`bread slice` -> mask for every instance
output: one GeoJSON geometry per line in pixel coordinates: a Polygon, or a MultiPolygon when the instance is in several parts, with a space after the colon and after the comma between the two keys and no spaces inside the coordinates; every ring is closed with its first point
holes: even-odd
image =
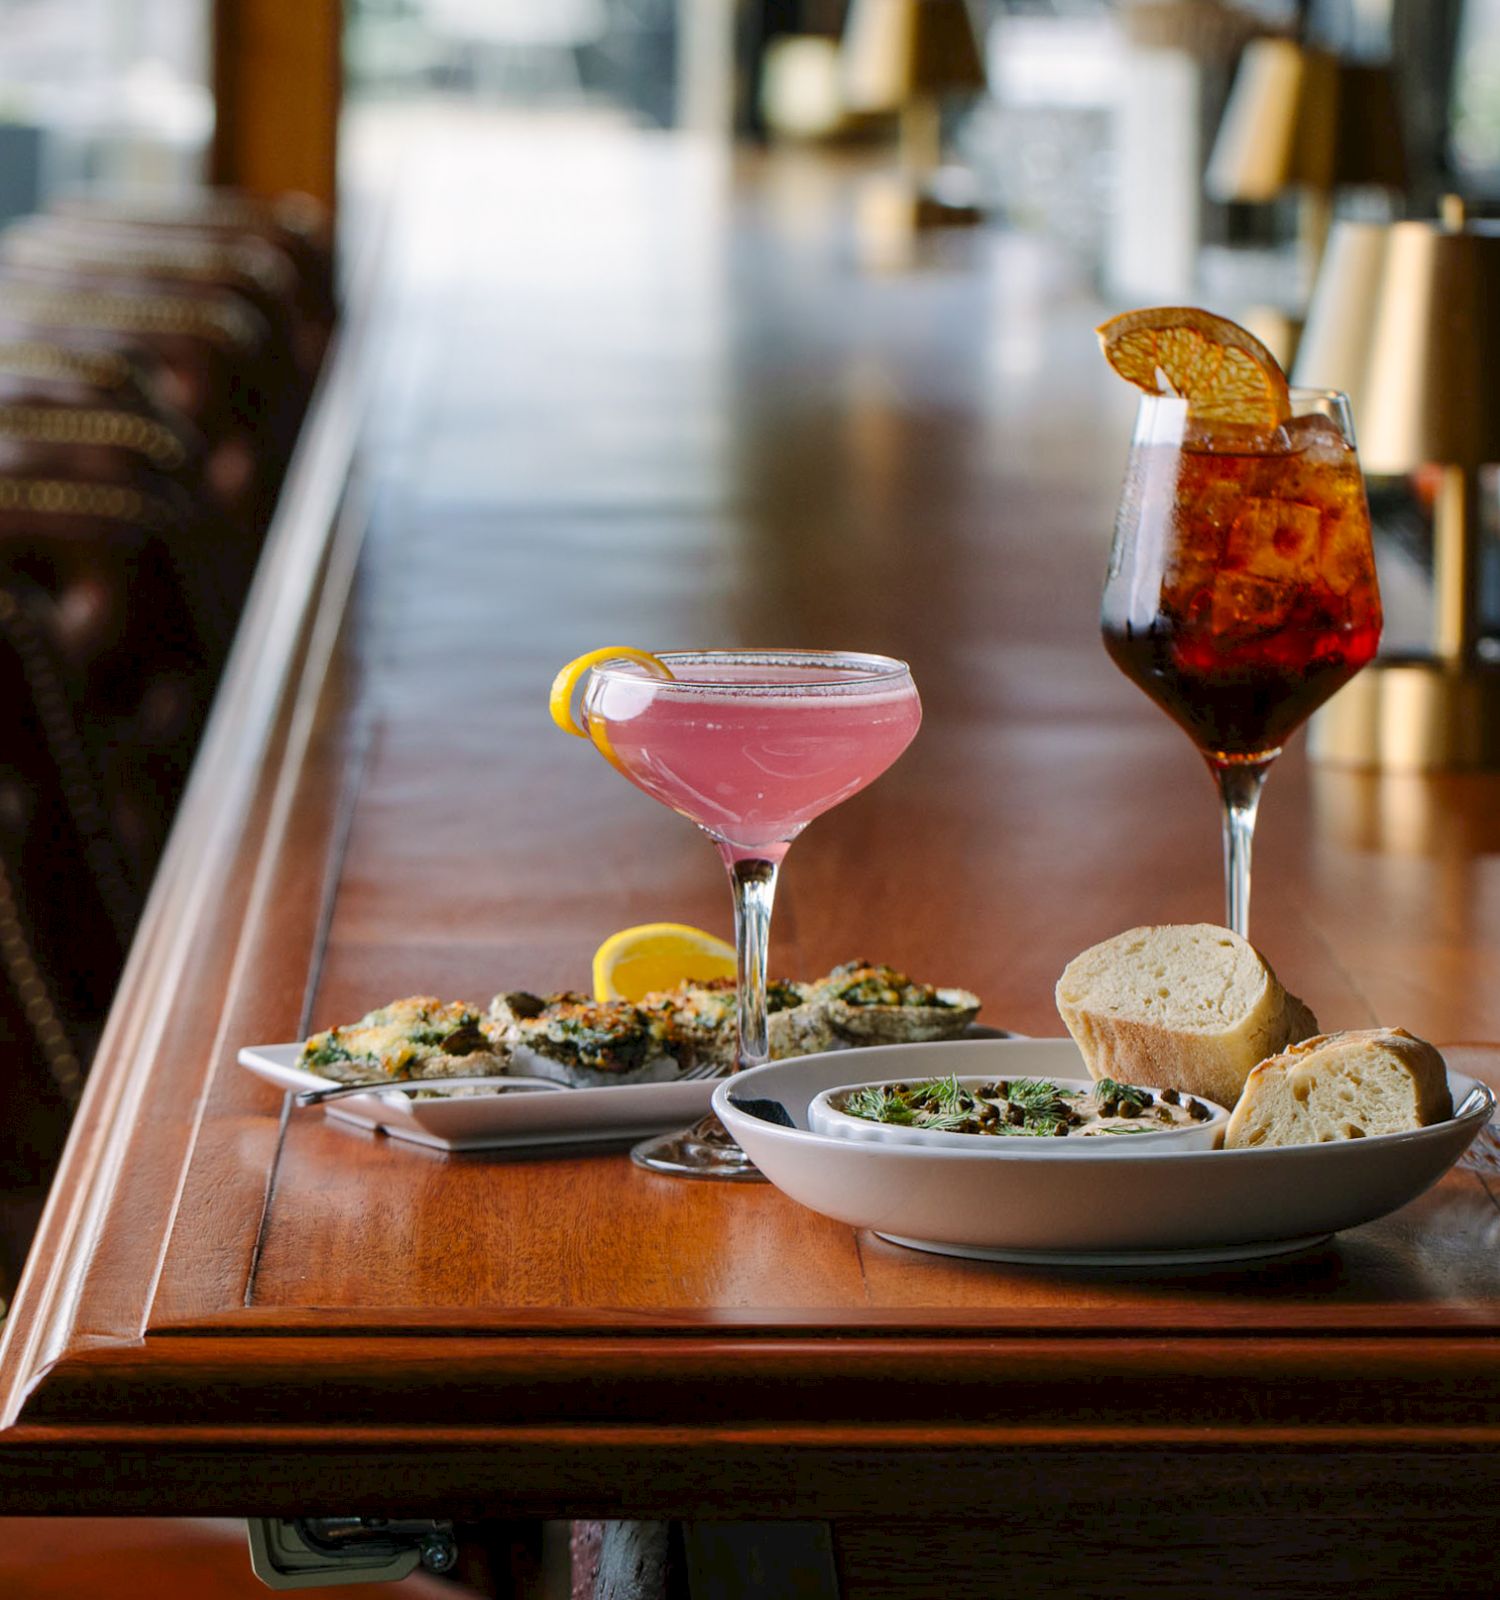
{"type": "Polygon", "coordinates": [[[1086,950],[1067,965],[1056,986],[1057,1008],[1094,1078],[1111,1077],[1121,1082],[1178,1089],[1232,1108],[1253,1066],[1318,1030],[1311,1010],[1284,989],[1253,947],[1226,928],[1209,924],[1138,926],[1086,950]]]}
{"type": "Polygon", "coordinates": [[[1453,1112],[1445,1065],[1436,1049],[1400,1028],[1340,1032],[1306,1039],[1254,1068],[1226,1129],[1225,1148],[1308,1144],[1409,1130],[1450,1118],[1453,1112]]]}

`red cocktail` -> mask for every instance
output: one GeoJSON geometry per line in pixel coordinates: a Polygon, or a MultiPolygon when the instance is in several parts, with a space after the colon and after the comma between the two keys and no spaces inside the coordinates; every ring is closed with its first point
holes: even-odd
{"type": "Polygon", "coordinates": [[[1101,328],[1106,354],[1123,376],[1166,392],[1142,396],[1101,608],[1104,643],[1115,663],[1183,727],[1214,771],[1224,804],[1228,924],[1247,936],[1251,842],[1260,789],[1271,761],[1302,722],[1376,653],[1382,622],[1366,498],[1345,397],[1333,392],[1289,390],[1271,355],[1243,330],[1204,313],[1171,308],[1128,314],[1101,328]]]}
{"type": "Polygon", "coordinates": [[[1181,401],[1147,399],[1146,437],[1133,446],[1103,605],[1103,639],[1116,664],[1180,723],[1205,755],[1239,761],[1272,757],[1307,716],[1375,654],[1382,626],[1364,486],[1354,449],[1331,416],[1317,411],[1293,419],[1270,436],[1236,437],[1237,430],[1185,427],[1177,444],[1157,438],[1167,409],[1186,410],[1181,401]]]}

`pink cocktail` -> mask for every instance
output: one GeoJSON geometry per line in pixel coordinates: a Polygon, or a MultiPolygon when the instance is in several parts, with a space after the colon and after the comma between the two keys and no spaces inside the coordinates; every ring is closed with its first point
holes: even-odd
{"type": "MultiPolygon", "coordinates": [[[[918,695],[906,664],[887,657],[839,652],[740,650],[675,652],[635,661],[604,661],[590,669],[582,701],[582,729],[606,759],[639,788],[698,824],[714,839],[728,870],[734,892],[738,982],[738,1067],[767,1060],[766,987],[768,935],[778,869],[790,843],[812,819],[871,783],[900,756],[917,732],[922,715],[918,695]]],[[[691,1129],[637,1146],[634,1159],[654,1170],[697,1176],[755,1177],[756,1170],[712,1115],[691,1129]]]]}
{"type": "Polygon", "coordinates": [[[714,657],[689,663],[671,655],[663,660],[702,682],[665,681],[633,666],[596,673],[585,701],[586,727],[599,749],[632,783],[709,831],[731,859],[752,854],[780,861],[792,839],[815,817],[862,789],[894,762],[915,736],[921,717],[920,701],[908,673],[879,658],[846,658],[872,661],[870,683],[815,658],[810,663],[783,655],[758,666],[714,657]],[[875,676],[874,661],[890,667],[897,677],[875,676]]]}

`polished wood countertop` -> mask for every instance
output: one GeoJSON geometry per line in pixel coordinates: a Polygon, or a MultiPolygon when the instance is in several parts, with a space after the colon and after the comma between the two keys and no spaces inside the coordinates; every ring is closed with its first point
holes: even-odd
{"type": "MultiPolygon", "coordinates": [[[[954,235],[916,268],[872,270],[849,233],[850,175],[813,157],[779,158],[732,175],[715,155],[666,138],[587,135],[454,153],[403,195],[364,323],[350,327],[327,380],[11,1326],[0,1371],[0,1495],[10,1510],[708,1516],[885,1516],[940,1486],[944,1514],[966,1518],[1030,1492],[1078,1515],[1128,1484],[1133,1505],[1388,1519],[1421,1507],[1431,1530],[1493,1505],[1500,1486],[1500,1190],[1459,1171],[1412,1205],[1303,1259],[1244,1270],[1142,1275],[1016,1269],[917,1255],[804,1211],[769,1187],[672,1182],[612,1154],[446,1157],[298,1112],[234,1063],[240,1045],[293,1038],[406,992],[482,999],[497,988],[580,986],[604,934],[659,917],[728,929],[728,891],[708,843],[549,725],[545,691],[558,664],[600,641],[860,646],[909,659],[926,706],[919,740],[879,783],[815,824],[789,854],[773,934],[773,968],[808,975],[857,954],[980,991],[990,1023],[1057,1034],[1051,985],[1071,954],[1133,922],[1214,919],[1222,905],[1215,796],[1186,739],[1110,666],[1097,640],[1097,602],[1133,404],[1095,356],[1090,299],[1040,246],[995,232],[954,235]]],[[[1328,1027],[1395,1023],[1442,1042],[1500,1038],[1500,778],[1382,778],[1310,769],[1296,748],[1273,771],[1262,812],[1252,920],[1258,943],[1328,1027]]]]}

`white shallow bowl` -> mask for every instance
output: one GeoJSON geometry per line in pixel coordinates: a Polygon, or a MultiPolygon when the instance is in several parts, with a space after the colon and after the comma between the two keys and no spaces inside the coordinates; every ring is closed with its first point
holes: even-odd
{"type": "MultiPolygon", "coordinates": [[[[844,1112],[832,1102],[855,1090],[913,1081],[889,1076],[867,1082],[850,1082],[818,1093],[808,1105],[808,1127],[815,1133],[845,1139],[966,1150],[981,1150],[992,1155],[1030,1159],[1069,1159],[1156,1149],[1215,1149],[1230,1113],[1215,1103],[1196,1097],[1213,1115],[1207,1120],[1125,1135],[1071,1136],[1059,1139],[992,1136],[881,1123],[844,1112]]],[[[1061,1089],[1087,1092],[1094,1087],[1094,1079],[1047,1077],[1061,1089]]],[[[966,1089],[975,1089],[1005,1074],[959,1075],[958,1082],[966,1089]]],[[[1039,1074],[1009,1074],[1013,1076],[1044,1076],[1039,1074]]]]}
{"type": "MultiPolygon", "coordinates": [[[[1318,1145],[1271,1149],[1072,1152],[1058,1159],[1031,1159],[978,1150],[835,1138],[808,1130],[808,1110],[815,1096],[859,1076],[857,1053],[843,1052],[769,1064],[718,1083],[713,1107],[767,1179],[814,1211],[919,1249],[994,1260],[1097,1266],[1147,1266],[1247,1259],[1296,1251],[1393,1211],[1428,1189],[1457,1161],[1494,1112],[1494,1095],[1482,1083],[1450,1069],[1455,1117],[1421,1130],[1318,1145]],[[757,1100],[779,1104],[795,1126],[783,1127],[742,1107],[757,1100]]],[[[972,1040],[885,1048],[864,1070],[909,1080],[937,1076],[1078,1078],[1084,1069],[1075,1044],[1066,1040],[972,1040]]]]}

